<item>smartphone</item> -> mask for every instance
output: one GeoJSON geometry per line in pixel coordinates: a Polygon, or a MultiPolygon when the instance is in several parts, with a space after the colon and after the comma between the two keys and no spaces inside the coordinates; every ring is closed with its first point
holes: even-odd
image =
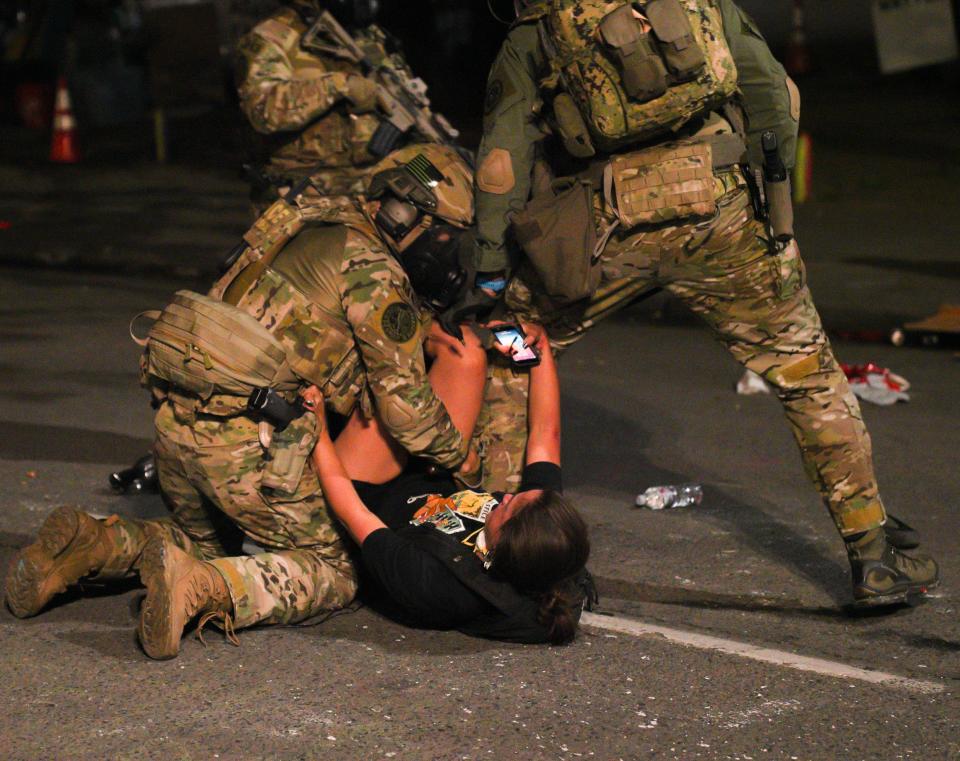
{"type": "Polygon", "coordinates": [[[491,329],[497,342],[512,349],[511,359],[517,366],[535,366],[539,364],[541,359],[535,348],[527,346],[525,339],[525,335],[520,327],[516,325],[502,325],[491,329]]]}

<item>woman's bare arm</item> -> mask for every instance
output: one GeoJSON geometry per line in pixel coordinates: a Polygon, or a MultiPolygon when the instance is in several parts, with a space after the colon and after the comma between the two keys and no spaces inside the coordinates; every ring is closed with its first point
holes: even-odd
{"type": "MultiPolygon", "coordinates": [[[[431,387],[446,409],[451,421],[465,439],[471,437],[480,412],[486,376],[486,355],[477,337],[467,326],[463,326],[464,344],[446,334],[434,323],[427,337],[426,352],[435,359],[428,374],[431,387]]],[[[356,410],[334,444],[337,453],[347,473],[355,480],[380,484],[398,476],[406,465],[408,454],[393,438],[378,417],[368,419],[356,410]]],[[[479,463],[476,453],[472,448],[459,470],[470,473],[479,463]]]]}
{"type": "Polygon", "coordinates": [[[541,356],[540,364],[531,368],[528,409],[528,438],[526,458],[526,464],[545,461],[560,465],[561,440],[560,385],[555,362],[546,332],[540,325],[523,324],[528,341],[537,348],[541,356]]]}
{"type": "Polygon", "coordinates": [[[361,545],[372,532],[385,527],[383,521],[371,512],[360,498],[346,470],[341,462],[325,424],[312,454],[313,460],[328,506],[345,527],[357,544],[361,545]]]}

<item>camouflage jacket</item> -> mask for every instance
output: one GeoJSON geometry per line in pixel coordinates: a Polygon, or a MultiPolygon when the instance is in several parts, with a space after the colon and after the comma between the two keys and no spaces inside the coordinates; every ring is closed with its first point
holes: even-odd
{"type": "MultiPolygon", "coordinates": [[[[273,180],[301,177],[311,173],[331,193],[354,193],[362,188],[363,169],[376,161],[366,148],[380,121],[374,113],[363,114],[349,113],[347,98],[349,77],[362,75],[359,65],[348,59],[303,48],[300,42],[308,27],[294,10],[285,7],[258,24],[239,42],[237,79],[240,106],[256,134],[265,174],[273,180]]],[[[383,44],[372,27],[357,40],[365,47],[383,44]]]]}
{"type": "Polygon", "coordinates": [[[458,432],[428,381],[423,350],[424,328],[410,283],[401,266],[358,214],[351,224],[308,226],[292,239],[234,303],[255,318],[280,340],[302,377],[308,367],[309,380],[318,384],[328,405],[340,414],[349,415],[359,403],[368,416],[375,409],[392,435],[406,450],[450,469],[461,464],[469,444],[458,432]]]}
{"type": "MultiPolygon", "coordinates": [[[[550,132],[540,115],[543,107],[539,84],[548,69],[536,24],[521,22],[512,27],[490,71],[484,108],[484,132],[478,155],[476,206],[477,224],[477,265],[479,270],[488,272],[508,268],[510,264],[504,238],[512,215],[524,207],[531,190],[533,168],[540,141],[550,132]],[[494,169],[487,190],[483,189],[486,168],[494,169]]],[[[726,38],[738,71],[740,98],[748,120],[747,142],[752,162],[760,162],[759,137],[764,130],[772,129],[777,132],[782,156],[788,168],[794,164],[799,113],[799,96],[783,68],[774,58],[756,25],[732,0],[702,0],[713,2],[720,8],[726,38]]]]}

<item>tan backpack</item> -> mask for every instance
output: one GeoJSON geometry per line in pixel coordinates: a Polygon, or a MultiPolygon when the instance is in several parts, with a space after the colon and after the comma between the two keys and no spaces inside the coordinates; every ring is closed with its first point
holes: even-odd
{"type": "MultiPolygon", "coordinates": [[[[142,316],[156,319],[145,339],[133,339],[145,347],[142,368],[145,374],[205,400],[216,394],[246,397],[256,388],[268,387],[283,391],[295,391],[300,384],[280,341],[252,316],[230,303],[229,292],[233,283],[251,284],[293,236],[304,227],[304,216],[291,198],[289,202],[283,199],[276,201],[244,235],[243,248],[207,295],[181,289],[162,311],[144,312],[142,316]]],[[[236,289],[236,296],[242,295],[243,287],[236,289]]]]}

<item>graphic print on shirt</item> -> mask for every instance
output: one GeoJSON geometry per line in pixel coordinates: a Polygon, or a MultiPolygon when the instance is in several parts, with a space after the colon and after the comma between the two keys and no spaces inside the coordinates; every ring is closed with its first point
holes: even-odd
{"type": "Polygon", "coordinates": [[[451,535],[464,531],[466,527],[462,519],[452,510],[453,504],[450,498],[439,495],[432,495],[427,498],[426,503],[416,512],[410,522],[413,525],[423,525],[429,523],[442,532],[451,535]]]}
{"type": "Polygon", "coordinates": [[[455,493],[449,496],[435,495],[427,496],[424,505],[414,513],[410,523],[414,525],[432,524],[439,530],[448,535],[457,535],[462,544],[476,550],[483,544],[481,540],[484,524],[492,509],[499,504],[497,498],[488,493],[479,493],[467,490],[455,493]]]}
{"type": "Polygon", "coordinates": [[[493,508],[499,504],[497,499],[489,493],[479,493],[467,490],[455,493],[448,498],[452,503],[452,509],[461,516],[484,523],[493,508]]]}

